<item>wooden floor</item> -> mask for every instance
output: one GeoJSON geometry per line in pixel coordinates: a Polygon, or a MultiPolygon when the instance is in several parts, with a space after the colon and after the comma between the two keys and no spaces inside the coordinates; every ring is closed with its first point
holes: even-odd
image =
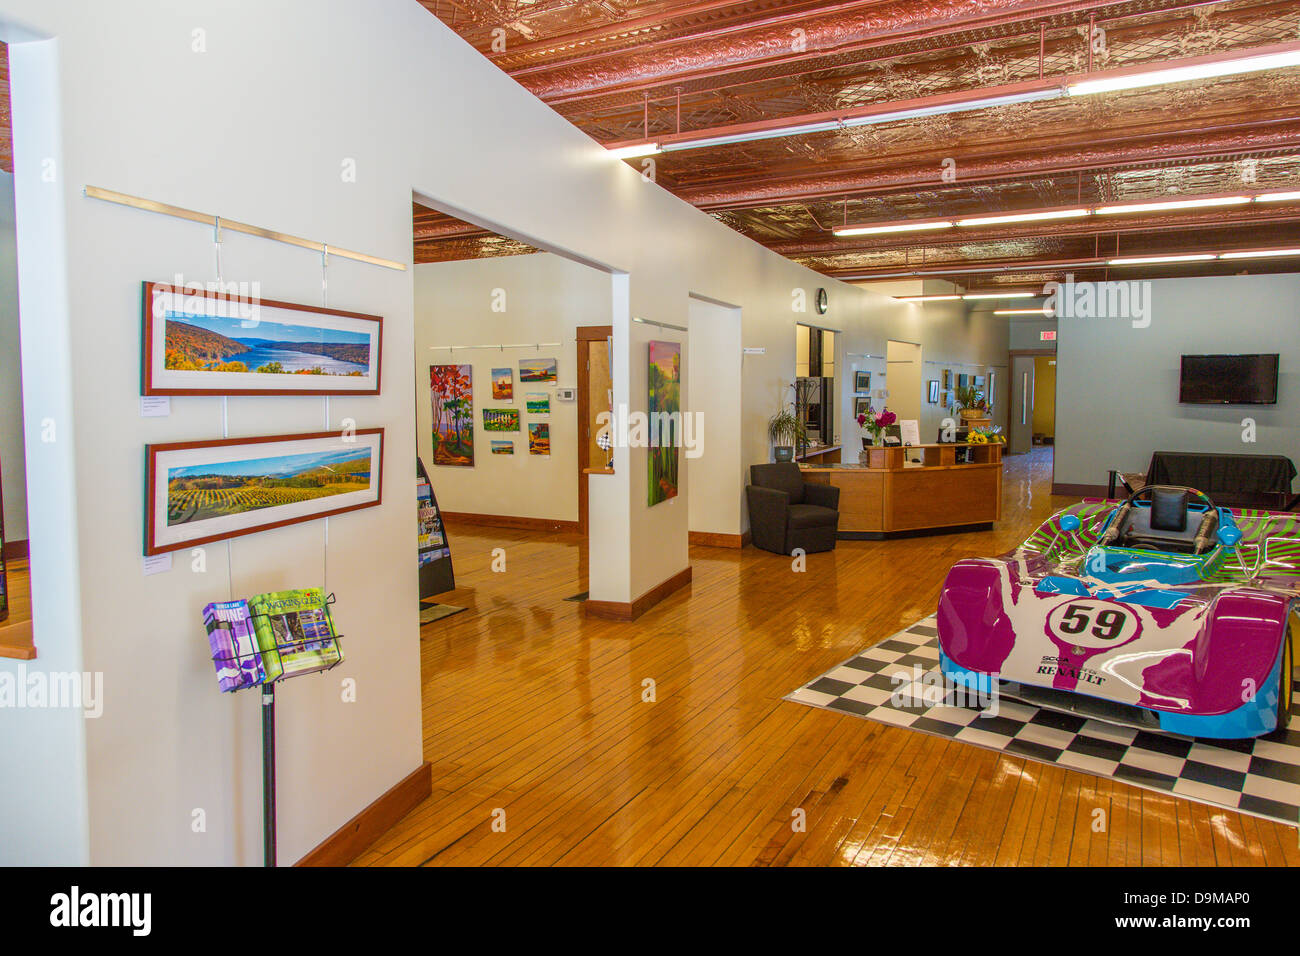
{"type": "Polygon", "coordinates": [[[788,559],[752,549],[691,548],[694,582],[632,624],[586,620],[566,597],[582,590],[578,537],[465,526],[451,528],[459,590],[442,599],[470,610],[422,628],[425,754],[434,767],[434,794],[356,860],[369,865],[1015,865],[1280,865],[1300,863],[1296,829],[1092,776],[782,700],[784,695],[865,647],[933,612],[943,575],[956,558],[1007,551],[1046,515],[1071,501],[1050,496],[1051,449],[1007,460],[1003,521],[991,532],[880,542],[842,541],[834,552],[807,556],[807,572],[795,574],[788,559]],[[506,547],[507,573],[490,572],[493,547],[506,547]],[[793,831],[794,810],[806,814],[806,832],[793,831]],[[654,680],[655,702],[642,701],[645,680],[654,680]],[[1105,831],[1093,832],[1098,807],[1105,812],[1105,831]],[[491,826],[497,810],[504,810],[504,832],[491,826]]]}

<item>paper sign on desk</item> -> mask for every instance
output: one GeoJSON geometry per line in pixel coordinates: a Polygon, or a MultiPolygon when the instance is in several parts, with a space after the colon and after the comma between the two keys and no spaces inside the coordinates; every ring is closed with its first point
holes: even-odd
{"type": "Polygon", "coordinates": [[[915,446],[921,443],[920,439],[919,420],[900,420],[900,436],[903,444],[915,446]]]}

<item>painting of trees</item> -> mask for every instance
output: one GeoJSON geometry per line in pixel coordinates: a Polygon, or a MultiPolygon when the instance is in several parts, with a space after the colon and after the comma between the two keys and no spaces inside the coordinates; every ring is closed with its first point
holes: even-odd
{"type": "Polygon", "coordinates": [[[472,367],[467,365],[436,365],[430,367],[430,383],[433,415],[432,438],[435,464],[445,465],[472,466],[474,462],[473,427],[472,367]]]}
{"type": "Polygon", "coordinates": [[[652,506],[677,495],[679,486],[679,463],[681,395],[681,343],[650,341],[649,346],[649,406],[650,436],[648,486],[648,504],[652,506]]]}

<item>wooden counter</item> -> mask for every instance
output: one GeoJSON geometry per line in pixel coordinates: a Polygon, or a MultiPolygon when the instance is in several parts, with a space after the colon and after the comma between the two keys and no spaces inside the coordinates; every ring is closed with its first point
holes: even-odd
{"type": "Polygon", "coordinates": [[[823,464],[830,463],[826,460],[832,456],[838,456],[842,449],[842,445],[819,445],[807,447],[803,454],[795,456],[795,462],[806,462],[816,464],[823,464]]]}
{"type": "Polygon", "coordinates": [[[1002,482],[1001,444],[944,443],[932,445],[867,448],[869,459],[867,465],[800,465],[805,481],[839,487],[839,538],[872,539],[962,530],[988,530],[1000,517],[1002,482]],[[958,463],[958,451],[971,462],[958,463]]]}

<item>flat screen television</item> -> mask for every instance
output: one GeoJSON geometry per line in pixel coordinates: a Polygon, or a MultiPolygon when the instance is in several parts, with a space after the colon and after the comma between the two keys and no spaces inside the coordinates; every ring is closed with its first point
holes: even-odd
{"type": "Polygon", "coordinates": [[[1279,354],[1183,355],[1181,361],[1180,392],[1179,402],[1189,404],[1277,404],[1279,354]]]}

